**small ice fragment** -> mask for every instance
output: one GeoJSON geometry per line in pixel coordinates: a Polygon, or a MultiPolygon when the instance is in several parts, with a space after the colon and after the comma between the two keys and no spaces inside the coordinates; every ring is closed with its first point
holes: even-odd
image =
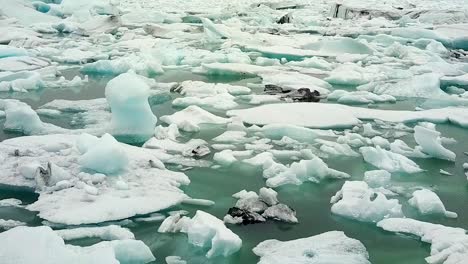
{"type": "Polygon", "coordinates": [[[450,176],[454,175],[453,174],[442,169],[440,169],[439,173],[443,175],[450,176]]]}
{"type": "Polygon", "coordinates": [[[210,200],[202,199],[187,198],[182,201],[183,204],[199,205],[202,206],[208,206],[206,207],[212,206],[216,203],[215,202],[210,200]]]}

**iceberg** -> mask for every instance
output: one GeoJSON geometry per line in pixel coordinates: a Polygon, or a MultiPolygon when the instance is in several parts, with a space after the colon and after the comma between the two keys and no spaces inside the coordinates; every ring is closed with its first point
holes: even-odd
{"type": "Polygon", "coordinates": [[[348,237],[341,231],[332,231],[313,236],[284,242],[273,239],[264,241],[258,244],[253,250],[254,254],[260,257],[258,264],[298,263],[323,263],[346,264],[370,264],[367,251],[363,244],[359,241],[348,237]]]}
{"type": "Polygon", "coordinates": [[[165,219],[158,231],[161,232],[182,232],[187,234],[189,243],[202,248],[210,248],[206,255],[207,258],[222,256],[226,257],[238,251],[242,245],[242,241],[238,236],[225,226],[223,222],[214,216],[198,209],[192,218],[184,216],[182,217],[180,213],[177,213],[165,219]]]}
{"type": "Polygon", "coordinates": [[[344,105],[320,103],[282,103],[265,105],[246,109],[234,110],[227,111],[227,115],[233,117],[238,117],[244,122],[257,125],[280,124],[284,124],[323,129],[328,128],[345,128],[352,127],[359,124],[361,120],[379,120],[388,122],[403,123],[407,123],[421,121],[427,121],[437,123],[450,122],[464,127],[468,127],[468,114],[464,108],[450,107],[418,111],[389,110],[373,109],[348,106],[344,105]],[[320,113],[327,113],[325,115],[320,113]]]}
{"type": "Polygon", "coordinates": [[[157,120],[152,111],[148,101],[150,90],[146,82],[142,80],[139,76],[133,73],[124,73],[108,82],[106,86],[105,95],[111,109],[112,114],[111,127],[111,132],[113,135],[128,136],[133,136],[145,140],[152,136],[157,120]]]}
{"type": "Polygon", "coordinates": [[[96,227],[83,227],[68,229],[57,230],[55,231],[62,239],[66,240],[70,240],[88,238],[98,238],[102,240],[112,241],[113,240],[120,240],[135,239],[133,233],[129,230],[116,225],[108,225],[110,226],[96,227]]]}
{"type": "Polygon", "coordinates": [[[423,171],[416,163],[404,156],[400,154],[396,153],[383,149],[379,146],[375,147],[361,147],[360,150],[363,156],[365,161],[377,167],[377,168],[392,172],[417,173],[423,171]]]}
{"type": "Polygon", "coordinates": [[[440,88],[441,85],[440,80],[441,76],[437,73],[424,73],[426,74],[417,75],[411,78],[398,81],[394,83],[390,82],[372,82],[357,87],[358,90],[372,92],[377,94],[394,96],[401,97],[437,98],[445,97],[449,96],[440,88]]]}
{"type": "Polygon", "coordinates": [[[98,138],[88,134],[82,134],[76,142],[77,149],[83,154],[79,157],[78,162],[83,168],[92,170],[99,173],[110,174],[115,174],[123,170],[125,170],[128,164],[128,157],[121,145],[109,134],[104,134],[99,140],[98,138]]]}
{"type": "Polygon", "coordinates": [[[164,72],[160,63],[154,58],[149,55],[139,54],[141,55],[131,55],[111,60],[101,60],[91,63],[86,64],[81,68],[81,72],[85,73],[104,74],[117,75],[125,73],[132,70],[138,74],[145,76],[152,76],[158,74],[160,74],[164,72]]]}
{"type": "Polygon", "coordinates": [[[220,117],[213,114],[194,105],[193,105],[173,114],[160,117],[161,121],[162,121],[168,124],[175,124],[181,129],[188,132],[196,132],[200,130],[200,124],[227,124],[229,121],[229,119],[220,117]]]}
{"type": "Polygon", "coordinates": [[[328,93],[327,99],[330,101],[336,101],[342,104],[364,104],[387,103],[392,103],[396,102],[396,98],[390,95],[382,94],[384,95],[378,95],[370,92],[364,91],[358,91],[350,92],[343,90],[335,90],[329,94],[328,93]]]}
{"type": "Polygon", "coordinates": [[[306,181],[318,182],[323,179],[327,178],[342,179],[348,178],[351,176],[346,173],[329,168],[327,164],[320,158],[316,156],[309,160],[301,160],[301,161],[292,163],[290,167],[283,171],[273,177],[267,179],[266,183],[268,187],[274,188],[283,185],[288,184],[292,184],[299,185],[306,181]]]}
{"type": "Polygon", "coordinates": [[[87,247],[74,246],[65,244],[62,238],[49,227],[42,226],[40,227],[17,227],[0,234],[0,262],[7,264],[26,264],[38,262],[54,264],[73,263],[106,264],[127,263],[144,264],[155,260],[155,259],[149,248],[143,242],[136,240],[120,240],[108,242],[103,242],[87,247]],[[24,250],[28,250],[28,254],[24,254],[24,250]]]}
{"type": "Polygon", "coordinates": [[[364,180],[371,188],[386,187],[390,184],[391,179],[391,175],[388,171],[382,170],[374,170],[372,171],[366,171],[364,174],[364,180]]]}
{"type": "Polygon", "coordinates": [[[359,221],[376,223],[383,219],[391,217],[403,217],[402,207],[397,199],[387,199],[385,195],[378,191],[371,189],[366,182],[360,181],[346,181],[343,185],[340,191],[337,192],[331,199],[332,206],[331,211],[332,213],[359,221]]]}
{"type": "Polygon", "coordinates": [[[451,161],[455,161],[456,157],[455,153],[445,148],[442,144],[442,140],[440,136],[441,133],[435,130],[435,126],[431,128],[430,126],[429,128],[422,126],[414,126],[414,136],[415,140],[419,145],[422,152],[436,158],[443,159],[451,161]]]}
{"type": "Polygon", "coordinates": [[[414,207],[422,214],[437,214],[444,215],[450,218],[457,218],[457,214],[446,210],[444,205],[440,199],[437,194],[430,190],[425,189],[415,191],[412,195],[412,198],[408,201],[410,205],[414,207]]]}
{"type": "Polygon", "coordinates": [[[431,244],[431,249],[430,256],[425,259],[428,264],[461,264],[468,258],[468,236],[464,229],[439,225],[407,218],[388,218],[377,223],[377,226],[387,231],[392,232],[413,235],[420,238],[422,242],[429,243],[431,244]]]}
{"type": "Polygon", "coordinates": [[[242,240],[237,235],[227,228],[222,221],[211,215],[205,212],[198,210],[195,215],[191,220],[187,228],[187,232],[189,243],[199,247],[210,247],[210,249],[206,255],[209,258],[217,256],[228,256],[238,251],[242,245],[242,240]]]}
{"type": "MultiPolygon", "coordinates": [[[[39,194],[38,200],[25,208],[37,212],[40,217],[51,222],[70,225],[90,224],[108,221],[124,219],[137,215],[143,215],[159,211],[181,203],[187,197],[178,187],[191,183],[184,173],[168,171],[158,158],[161,154],[155,151],[118,143],[128,158],[127,170],[121,171],[114,177],[82,171],[82,167],[76,162],[81,154],[75,145],[78,139],[78,135],[55,135],[20,137],[3,141],[0,145],[0,153],[12,153],[3,157],[1,168],[5,172],[0,179],[0,183],[11,186],[28,187],[36,190],[39,194]],[[62,180],[51,186],[40,187],[35,178],[25,178],[16,165],[35,163],[44,164],[50,163],[60,165],[61,171],[69,175],[68,183],[62,180]],[[149,161],[160,164],[159,168],[153,166],[149,161]],[[121,180],[125,182],[126,188],[122,188],[121,180]],[[54,204],[53,208],[49,204],[54,204]]],[[[88,152],[95,146],[91,141],[88,152]]],[[[51,171],[54,176],[54,166],[51,171]]]]}
{"type": "Polygon", "coordinates": [[[4,130],[14,131],[28,135],[39,135],[51,133],[61,133],[66,131],[65,129],[58,127],[54,125],[42,122],[36,112],[27,104],[17,100],[11,99],[0,100],[0,109],[4,109],[6,120],[4,124],[4,130]]]}
{"type": "MultiPolygon", "coordinates": [[[[3,230],[7,230],[20,226],[26,226],[27,224],[23,222],[9,219],[9,220],[0,219],[0,228],[5,229],[3,230]]],[[[0,259],[1,261],[1,256],[0,259]]]]}

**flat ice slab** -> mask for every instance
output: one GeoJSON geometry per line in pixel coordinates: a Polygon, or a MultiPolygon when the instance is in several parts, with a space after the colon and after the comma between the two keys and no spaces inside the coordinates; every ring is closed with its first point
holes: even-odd
{"type": "Polygon", "coordinates": [[[258,264],[303,263],[322,263],[345,264],[370,264],[367,251],[363,244],[359,241],[348,237],[341,231],[332,231],[313,236],[284,242],[273,239],[264,241],[257,245],[252,251],[261,258],[258,264]]]}
{"type": "Polygon", "coordinates": [[[464,127],[468,127],[468,110],[461,108],[449,107],[445,108],[420,111],[402,111],[371,109],[334,104],[316,103],[283,103],[279,104],[269,104],[247,109],[233,110],[227,112],[227,116],[239,116],[244,122],[257,125],[280,124],[287,124],[315,128],[345,128],[355,126],[362,120],[378,120],[401,123],[423,121],[428,121],[436,123],[440,123],[449,121],[464,127]]]}
{"type": "Polygon", "coordinates": [[[5,264],[27,264],[36,263],[59,264],[69,263],[70,264],[115,264],[119,263],[142,264],[154,261],[155,259],[149,248],[141,241],[135,240],[120,240],[108,242],[103,242],[87,247],[74,246],[65,244],[62,238],[58,235],[49,227],[42,226],[40,227],[17,227],[0,234],[0,263],[5,264]]]}
{"type": "Polygon", "coordinates": [[[58,171],[69,175],[67,180],[47,185],[44,190],[37,189],[40,195],[38,200],[26,208],[38,212],[40,217],[51,222],[73,225],[88,224],[123,219],[141,214],[146,214],[162,210],[180,203],[187,197],[178,187],[190,182],[185,174],[166,170],[155,154],[154,150],[145,149],[118,143],[129,158],[126,170],[122,171],[117,174],[107,175],[86,170],[76,162],[80,155],[75,143],[79,136],[73,135],[48,135],[39,136],[20,137],[3,141],[0,145],[0,155],[2,159],[0,167],[3,172],[0,178],[0,183],[10,185],[38,188],[37,173],[38,166],[45,166],[49,162],[56,164],[52,169],[52,179],[58,171]],[[161,165],[159,169],[150,164],[149,159],[161,165]],[[54,172],[55,167],[61,168],[54,172]],[[23,170],[21,170],[19,165],[23,165],[23,170]]]}

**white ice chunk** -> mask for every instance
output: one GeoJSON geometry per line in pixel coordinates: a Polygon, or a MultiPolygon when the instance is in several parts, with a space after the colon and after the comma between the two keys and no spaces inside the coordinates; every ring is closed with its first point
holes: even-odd
{"type": "Polygon", "coordinates": [[[233,109],[238,107],[238,104],[234,101],[235,97],[227,93],[226,94],[222,94],[214,96],[205,97],[201,98],[197,97],[189,97],[177,98],[173,100],[172,105],[178,107],[186,107],[192,105],[199,106],[205,108],[210,108],[220,110],[228,110],[233,109]]]}
{"type": "Polygon", "coordinates": [[[165,258],[166,264],[186,264],[188,263],[181,258],[182,257],[176,256],[169,256],[165,258]]]}
{"type": "Polygon", "coordinates": [[[320,146],[320,150],[326,153],[336,156],[359,156],[359,154],[352,149],[349,145],[345,144],[336,143],[336,142],[319,139],[314,140],[318,143],[323,144],[320,146]]]}
{"type": "Polygon", "coordinates": [[[107,242],[103,242],[87,247],[74,246],[65,244],[62,238],[49,227],[43,226],[38,227],[17,227],[0,234],[0,262],[7,264],[17,264],[40,263],[59,264],[68,263],[72,264],[87,263],[104,264],[127,263],[146,263],[156,260],[149,249],[143,242],[135,240],[122,240],[107,242]],[[25,250],[29,253],[24,255],[25,250]]]}
{"type": "Polygon", "coordinates": [[[331,211],[332,213],[356,220],[366,222],[376,222],[389,217],[399,217],[404,216],[401,209],[402,207],[397,199],[387,199],[385,195],[379,192],[376,192],[369,188],[366,182],[360,181],[346,181],[343,185],[341,190],[336,193],[331,199],[332,206],[331,211]]]}
{"type": "Polygon", "coordinates": [[[223,221],[205,212],[198,210],[195,215],[191,220],[187,228],[187,233],[189,242],[194,245],[200,247],[209,247],[210,249],[206,255],[209,258],[217,256],[228,256],[238,251],[242,245],[241,239],[224,225],[223,221]]]}
{"type": "MultiPolygon", "coordinates": [[[[120,143],[116,143],[122,148],[128,158],[127,170],[120,171],[118,177],[95,176],[82,172],[82,168],[77,161],[81,154],[75,146],[78,136],[74,135],[58,134],[60,135],[35,136],[21,137],[5,140],[0,143],[0,153],[13,153],[2,157],[1,169],[5,172],[0,178],[0,183],[12,186],[20,186],[38,189],[39,197],[37,201],[27,206],[27,210],[38,211],[39,217],[52,222],[72,225],[89,224],[128,218],[137,215],[143,215],[159,211],[178,204],[187,197],[179,188],[179,186],[189,184],[189,180],[185,174],[166,170],[162,167],[156,168],[150,165],[149,160],[157,161],[162,164],[157,157],[170,158],[166,155],[155,150],[151,150],[120,143]],[[27,164],[35,160],[43,165],[48,163],[55,164],[71,176],[66,185],[46,187],[44,191],[40,191],[34,179],[28,179],[23,177],[18,170],[17,164],[27,164]],[[124,180],[128,188],[119,188],[115,183],[120,180],[124,180]],[[97,195],[89,194],[87,185],[97,189],[97,195]],[[13,156],[16,151],[19,156],[13,156]],[[82,181],[86,181],[85,185],[82,181]]],[[[52,177],[48,180],[54,179],[54,166],[51,166],[52,177]]]]}
{"type": "Polygon", "coordinates": [[[77,148],[82,150],[83,155],[78,160],[80,165],[87,169],[106,174],[114,174],[126,169],[128,162],[128,157],[121,145],[111,135],[107,134],[103,135],[100,139],[87,134],[81,136],[77,143],[77,148]]]}
{"type": "Polygon", "coordinates": [[[430,190],[425,189],[415,191],[412,195],[412,198],[408,201],[410,205],[414,207],[422,214],[440,214],[450,218],[457,218],[457,214],[446,210],[444,205],[440,199],[437,194],[430,190]]]}
{"type": "Polygon", "coordinates": [[[365,161],[381,169],[391,172],[395,172],[416,173],[424,171],[414,162],[402,155],[385,150],[378,146],[376,148],[372,147],[361,147],[360,150],[363,156],[365,161]]]}
{"type": "Polygon", "coordinates": [[[465,229],[450,227],[429,223],[407,218],[390,218],[381,221],[376,225],[387,231],[397,233],[410,234],[421,238],[421,242],[431,243],[431,255],[425,259],[428,264],[463,264],[468,257],[468,236],[465,229]]]}
{"type": "Polygon", "coordinates": [[[391,175],[388,171],[382,170],[375,170],[371,171],[366,171],[364,175],[364,180],[369,186],[373,188],[384,187],[388,186],[391,180],[391,175]]]}
{"type": "MultiPolygon", "coordinates": [[[[0,219],[0,228],[5,229],[3,230],[7,230],[20,226],[26,226],[27,224],[23,222],[9,219],[9,220],[0,219]]],[[[0,259],[1,261],[1,256],[0,259]]]]}
{"type": "Polygon", "coordinates": [[[212,139],[216,142],[229,143],[241,143],[246,141],[247,139],[247,133],[244,131],[227,131],[212,139]]]}
{"type": "Polygon", "coordinates": [[[4,124],[4,129],[19,132],[28,135],[37,134],[58,133],[63,132],[66,130],[61,128],[54,125],[42,122],[37,114],[30,106],[25,103],[21,102],[17,100],[9,99],[4,100],[0,100],[0,109],[4,109],[5,113],[6,120],[4,124]]]}
{"type": "Polygon", "coordinates": [[[191,132],[195,132],[200,130],[199,125],[204,124],[225,124],[229,122],[229,119],[223,118],[215,115],[197,106],[190,106],[182,110],[171,115],[162,116],[160,120],[168,124],[175,124],[181,129],[185,131],[191,132]]]}
{"type": "Polygon", "coordinates": [[[433,157],[447,160],[451,161],[455,161],[456,157],[455,153],[445,148],[442,144],[442,140],[440,136],[441,133],[433,129],[421,126],[415,126],[414,131],[414,135],[415,141],[421,146],[421,151],[428,154],[433,157]]]}
{"type": "Polygon", "coordinates": [[[84,65],[80,70],[85,73],[108,74],[116,75],[125,73],[132,70],[139,74],[146,76],[150,76],[164,72],[159,61],[155,58],[149,55],[143,54],[138,55],[131,55],[124,57],[112,60],[101,60],[91,63],[84,65]]]}
{"type": "Polygon", "coordinates": [[[331,178],[340,179],[348,178],[351,176],[346,173],[329,168],[325,162],[318,157],[314,157],[309,160],[301,160],[301,161],[292,163],[291,166],[277,175],[268,179],[266,182],[267,186],[272,187],[278,187],[282,185],[288,184],[292,184],[299,185],[306,181],[318,182],[323,179],[327,178],[331,178]]]}
{"type": "Polygon", "coordinates": [[[262,187],[259,191],[259,199],[261,200],[270,206],[274,205],[278,203],[277,192],[270,188],[268,188],[262,187]]]}
{"type": "Polygon", "coordinates": [[[336,101],[343,104],[367,104],[391,102],[391,103],[396,102],[396,98],[390,95],[382,94],[384,95],[379,95],[366,91],[353,91],[351,92],[343,90],[335,90],[327,96],[327,99],[331,101],[336,101]]]}
{"type": "Polygon", "coordinates": [[[228,111],[226,115],[239,117],[246,123],[259,125],[276,124],[287,124],[312,128],[338,128],[351,127],[359,124],[359,119],[364,120],[378,120],[401,123],[421,121],[427,121],[435,123],[441,123],[449,121],[455,124],[468,127],[468,114],[464,108],[451,107],[419,111],[405,111],[385,110],[354,107],[337,104],[315,103],[283,103],[279,104],[272,104],[246,109],[228,111]]]}
{"type": "Polygon", "coordinates": [[[258,264],[301,263],[322,263],[345,264],[370,264],[367,251],[363,244],[359,241],[348,237],[341,231],[332,231],[313,236],[284,242],[272,239],[261,242],[253,249],[254,253],[261,258],[258,264]]]}
{"type": "Polygon", "coordinates": [[[116,225],[108,225],[110,226],[96,227],[82,227],[70,229],[64,229],[55,231],[62,239],[66,240],[70,240],[88,238],[99,238],[102,240],[109,240],[107,241],[116,240],[135,239],[133,233],[129,230],[116,225]]]}
{"type": "Polygon", "coordinates": [[[0,207],[20,207],[22,203],[22,201],[18,199],[14,198],[7,198],[9,199],[4,199],[0,200],[0,207]]]}
{"type": "Polygon", "coordinates": [[[111,126],[112,134],[117,135],[124,135],[141,137],[145,139],[149,138],[153,133],[157,119],[152,112],[148,100],[150,89],[146,82],[142,80],[139,76],[133,73],[124,73],[108,82],[105,92],[107,101],[111,108],[112,115],[111,126]]]}

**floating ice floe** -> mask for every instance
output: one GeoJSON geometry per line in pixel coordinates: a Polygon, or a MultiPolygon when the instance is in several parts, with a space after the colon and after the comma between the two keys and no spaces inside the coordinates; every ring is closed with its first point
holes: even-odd
{"type": "Polygon", "coordinates": [[[416,163],[404,156],[400,154],[396,153],[383,149],[379,146],[375,147],[361,147],[360,150],[363,156],[365,161],[381,169],[391,172],[395,172],[416,173],[423,171],[416,163]]]}
{"type": "Polygon", "coordinates": [[[180,257],[178,256],[169,256],[165,258],[166,263],[169,264],[186,264],[187,262],[180,257]]]}
{"type": "Polygon", "coordinates": [[[173,90],[185,96],[200,97],[216,96],[217,95],[228,93],[232,95],[237,95],[248,94],[252,91],[249,88],[242,86],[233,85],[221,83],[207,83],[199,81],[184,81],[177,86],[173,90]]]}
{"type": "Polygon", "coordinates": [[[345,128],[354,126],[359,124],[359,120],[380,120],[390,122],[406,123],[420,121],[427,121],[437,123],[441,123],[449,121],[453,123],[464,127],[468,126],[468,114],[464,108],[449,107],[445,108],[418,111],[385,110],[362,108],[336,104],[314,103],[289,103],[287,104],[276,104],[264,105],[247,109],[235,110],[231,110],[227,112],[228,116],[238,117],[243,121],[247,123],[259,125],[278,124],[285,124],[315,128],[345,128]]]}
{"type": "Polygon", "coordinates": [[[441,133],[435,130],[435,126],[426,127],[424,126],[414,126],[414,136],[415,140],[419,145],[422,152],[427,154],[432,157],[443,159],[451,161],[455,161],[456,157],[455,153],[445,148],[442,144],[441,133]]]}
{"type": "Polygon", "coordinates": [[[1,7],[0,12],[4,16],[11,18],[17,19],[18,22],[23,25],[26,26],[37,23],[51,23],[56,22],[60,20],[59,18],[36,11],[36,10],[30,2],[19,0],[2,0],[0,3],[1,7]]]}
{"type": "Polygon", "coordinates": [[[329,168],[327,164],[323,160],[316,156],[308,160],[301,160],[301,161],[292,163],[289,167],[283,170],[280,170],[278,174],[268,178],[266,182],[267,186],[272,187],[278,187],[282,185],[288,184],[292,184],[299,185],[306,181],[319,182],[326,178],[339,179],[343,179],[351,177],[346,173],[329,168]]]}
{"type": "Polygon", "coordinates": [[[322,151],[331,155],[336,156],[359,156],[359,154],[352,149],[349,145],[345,144],[336,143],[336,142],[319,139],[317,139],[314,141],[320,144],[321,144],[320,149],[322,151]]]}
{"type": "Polygon", "coordinates": [[[391,218],[380,221],[377,225],[386,231],[405,234],[408,234],[420,237],[421,241],[431,244],[431,249],[430,256],[425,259],[428,264],[463,264],[468,257],[468,236],[465,229],[450,227],[429,223],[407,218],[391,218]]]}
{"type": "Polygon", "coordinates": [[[343,90],[335,90],[329,94],[328,93],[327,99],[331,101],[336,101],[343,104],[364,104],[387,103],[392,103],[396,102],[396,98],[390,95],[378,95],[370,92],[364,91],[357,91],[351,92],[343,90]]]}
{"type": "Polygon", "coordinates": [[[449,96],[440,88],[440,74],[434,73],[424,73],[426,74],[418,75],[408,79],[404,79],[395,83],[387,82],[371,82],[357,87],[358,90],[372,92],[376,94],[403,97],[437,98],[445,97],[449,96]]]}
{"type": "Polygon", "coordinates": [[[383,219],[391,217],[399,217],[404,216],[401,209],[402,207],[397,199],[387,199],[384,194],[376,190],[370,189],[366,182],[360,181],[346,181],[343,185],[341,190],[330,199],[332,204],[331,211],[332,213],[356,220],[366,222],[377,222],[383,219]]]}
{"type": "MultiPolygon", "coordinates": [[[[140,148],[115,142],[128,158],[128,164],[125,169],[113,174],[104,175],[91,170],[84,170],[77,161],[81,155],[75,144],[80,138],[76,135],[56,135],[21,137],[3,141],[0,145],[3,160],[1,166],[4,173],[0,180],[2,184],[27,187],[37,189],[40,195],[37,201],[27,206],[28,210],[37,211],[40,217],[51,222],[72,225],[96,223],[123,219],[137,215],[142,215],[165,209],[180,203],[187,197],[178,187],[183,184],[189,184],[189,179],[184,174],[165,170],[163,164],[158,160],[159,153],[152,150],[140,148]],[[48,169],[44,169],[45,164],[50,164],[48,169]],[[21,169],[19,165],[29,167],[21,169]]],[[[105,164],[108,155],[98,155],[93,161],[97,164],[105,164]]],[[[108,147],[95,145],[77,144],[88,149],[86,155],[95,148],[108,147]]],[[[119,162],[117,159],[111,162],[119,162]]]]}
{"type": "Polygon", "coordinates": [[[253,248],[253,252],[260,258],[259,264],[294,263],[306,263],[308,262],[315,263],[354,264],[370,264],[367,251],[363,244],[359,241],[348,237],[341,231],[332,231],[313,236],[289,241],[267,240],[260,243],[253,248]]]}
{"type": "Polygon", "coordinates": [[[0,207],[21,207],[22,201],[18,199],[12,198],[7,198],[9,199],[4,199],[0,200],[0,207]]]}
{"type": "Polygon", "coordinates": [[[141,241],[137,240],[121,240],[101,242],[87,247],[74,246],[65,244],[62,238],[49,227],[43,226],[39,227],[17,227],[0,234],[0,262],[7,264],[25,264],[37,262],[42,263],[58,264],[67,263],[95,263],[104,264],[127,263],[144,264],[155,260],[155,259],[149,248],[141,241]],[[29,254],[23,254],[26,249],[29,254]]]}
{"type": "Polygon", "coordinates": [[[410,205],[414,207],[422,214],[435,214],[444,215],[450,218],[457,218],[457,214],[446,210],[444,205],[440,199],[437,194],[430,190],[425,189],[415,191],[412,195],[412,198],[408,201],[410,205]]]}
{"type": "MultiPolygon", "coordinates": [[[[7,220],[3,219],[0,219],[0,228],[4,229],[5,230],[11,229],[20,226],[26,226],[27,224],[23,222],[15,220],[10,220],[12,219],[7,220]]],[[[1,256],[0,259],[1,261],[1,256]]]]}
{"type": "Polygon", "coordinates": [[[55,231],[62,239],[66,240],[70,240],[88,238],[97,238],[108,241],[117,240],[135,239],[133,233],[129,230],[116,225],[108,225],[110,226],[94,227],[81,227],[70,229],[64,229],[55,231]]]}
{"type": "Polygon", "coordinates": [[[62,133],[66,131],[65,129],[58,127],[54,125],[42,122],[36,112],[27,104],[17,100],[11,99],[4,99],[0,101],[0,109],[4,110],[6,119],[3,130],[6,130],[18,132],[27,135],[37,135],[53,133],[62,133]]]}
{"type": "Polygon", "coordinates": [[[125,151],[117,141],[111,135],[107,134],[103,135],[100,139],[88,134],[81,134],[76,143],[76,147],[82,154],[78,159],[78,163],[84,168],[100,173],[109,174],[115,174],[125,170],[127,167],[129,159],[125,151]]]}
{"type": "Polygon", "coordinates": [[[222,94],[220,95],[200,98],[198,97],[191,97],[177,98],[173,100],[172,105],[179,107],[186,107],[194,105],[205,108],[210,108],[220,110],[228,110],[236,108],[239,105],[234,101],[235,97],[229,94],[222,94]]]}
{"type": "Polygon", "coordinates": [[[169,217],[162,223],[158,231],[161,232],[183,232],[188,234],[188,242],[198,247],[206,248],[210,248],[206,255],[206,257],[210,258],[218,256],[228,256],[238,251],[242,245],[241,239],[234,233],[225,226],[223,222],[214,216],[198,209],[195,216],[191,218],[184,216],[182,218],[180,214],[176,214],[169,217]]]}
{"type": "Polygon", "coordinates": [[[429,156],[421,151],[421,146],[417,146],[414,148],[409,147],[404,141],[397,139],[395,141],[389,144],[390,151],[407,157],[422,158],[428,158],[429,156]]]}
{"type": "Polygon", "coordinates": [[[111,127],[111,133],[115,135],[132,136],[145,139],[149,138],[153,133],[157,120],[151,110],[151,108],[148,102],[149,92],[149,87],[146,82],[142,80],[139,76],[133,73],[124,73],[109,81],[106,87],[106,99],[110,106],[112,114],[111,127]]]}
{"type": "MultiPolygon", "coordinates": [[[[243,156],[245,153],[246,152],[242,152],[240,153],[236,151],[234,151],[230,149],[225,149],[221,151],[214,154],[213,159],[214,161],[223,166],[229,166],[235,162],[238,161],[236,157],[237,155],[235,154],[239,154],[243,156]]],[[[250,151],[249,150],[247,154],[250,156],[252,152],[250,151]]]]}
{"type": "Polygon", "coordinates": [[[382,170],[374,170],[372,171],[366,171],[364,174],[364,180],[371,188],[386,187],[388,186],[391,180],[391,175],[388,171],[382,170]]]}
{"type": "Polygon", "coordinates": [[[209,144],[205,141],[200,139],[192,139],[184,143],[180,143],[176,141],[167,138],[163,139],[152,138],[145,142],[142,147],[152,149],[160,149],[166,151],[170,153],[176,153],[185,156],[189,157],[193,156],[200,157],[204,156],[210,153],[210,149],[206,146],[209,144]]]}
{"type": "Polygon", "coordinates": [[[229,121],[229,119],[220,117],[200,108],[200,107],[193,105],[173,114],[160,117],[160,120],[168,124],[175,124],[181,129],[185,131],[192,132],[196,132],[200,130],[199,125],[204,124],[227,124],[229,121]]]}
{"type": "Polygon", "coordinates": [[[131,70],[139,74],[146,76],[151,76],[157,74],[163,73],[164,71],[162,68],[160,63],[154,58],[149,55],[131,55],[124,57],[111,60],[101,60],[91,63],[84,65],[80,70],[85,73],[108,74],[116,75],[125,73],[131,70]]]}
{"type": "Polygon", "coordinates": [[[33,57],[27,56],[16,56],[14,57],[10,57],[0,58],[0,71],[8,71],[13,72],[28,71],[40,69],[50,65],[50,61],[42,58],[33,57]]]}
{"type": "Polygon", "coordinates": [[[326,130],[310,129],[300,126],[285,124],[281,124],[271,124],[263,126],[260,130],[263,135],[271,139],[279,140],[286,136],[286,137],[302,142],[310,142],[317,138],[322,136],[327,137],[336,137],[336,134],[331,130],[326,130]]]}

